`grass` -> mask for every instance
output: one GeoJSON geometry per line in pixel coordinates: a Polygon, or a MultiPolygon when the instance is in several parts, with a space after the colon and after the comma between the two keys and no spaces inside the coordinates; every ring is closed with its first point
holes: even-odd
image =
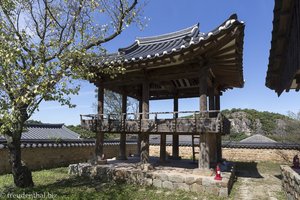
{"type": "MultiPolygon", "coordinates": [[[[53,199],[100,199],[107,200],[105,199],[124,200],[136,199],[147,200],[158,199],[163,200],[176,199],[185,200],[194,199],[192,200],[201,199],[226,199],[224,198],[220,198],[212,195],[186,192],[179,190],[175,191],[171,191],[149,187],[126,184],[122,184],[104,183],[99,181],[81,177],[69,176],[67,172],[68,168],[56,168],[56,169],[37,171],[32,173],[35,184],[34,188],[23,189],[15,188],[13,184],[12,175],[9,174],[0,176],[0,199],[15,199],[18,197],[10,198],[7,197],[14,197],[11,195],[27,195],[28,198],[21,198],[24,199],[33,199],[29,195],[43,195],[41,194],[52,195],[53,199]]],[[[42,199],[52,199],[50,198],[39,198],[42,199]]]]}
{"type": "MultiPolygon", "coordinates": [[[[17,199],[7,197],[8,194],[30,195],[39,194],[52,195],[53,199],[101,199],[128,200],[133,199],[150,200],[154,199],[165,200],[180,200],[195,200],[200,199],[215,200],[230,199],[234,200],[238,195],[240,188],[243,183],[239,180],[239,175],[245,175],[245,173],[254,177],[254,184],[272,185],[273,183],[268,180],[264,181],[260,175],[269,174],[273,176],[280,175],[280,171],[279,164],[268,162],[251,163],[243,162],[236,162],[237,169],[243,170],[238,175],[238,181],[234,183],[234,185],[228,198],[222,198],[205,193],[201,193],[185,192],[180,190],[172,191],[151,187],[140,186],[128,184],[121,184],[105,183],[100,181],[82,177],[69,176],[67,172],[68,168],[58,168],[33,172],[33,178],[35,183],[35,187],[26,189],[15,188],[13,184],[12,175],[9,174],[0,176],[0,199],[17,199]]],[[[285,199],[283,191],[279,190],[276,194],[276,199],[285,199]]],[[[21,199],[32,199],[31,197],[21,199]]],[[[52,199],[50,198],[39,198],[42,199],[52,199]]]]}

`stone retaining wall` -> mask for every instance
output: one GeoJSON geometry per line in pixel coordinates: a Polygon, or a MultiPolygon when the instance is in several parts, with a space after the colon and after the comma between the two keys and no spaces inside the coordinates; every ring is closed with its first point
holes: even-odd
{"type": "Polygon", "coordinates": [[[217,196],[226,197],[228,196],[234,182],[235,176],[235,167],[233,166],[229,172],[222,172],[222,180],[218,181],[214,180],[214,173],[210,171],[202,171],[198,169],[187,169],[171,167],[172,168],[162,167],[157,167],[153,168],[148,166],[140,166],[136,164],[123,164],[118,166],[113,164],[101,165],[92,165],[88,163],[69,165],[69,174],[88,177],[95,179],[99,179],[102,181],[124,182],[132,184],[152,186],[159,188],[163,188],[171,190],[175,190],[180,189],[180,190],[213,194],[217,196]]]}
{"type": "MultiPolygon", "coordinates": [[[[91,146],[79,147],[73,146],[75,147],[46,147],[26,148],[22,148],[22,159],[30,169],[34,170],[51,168],[65,166],[72,164],[81,162],[85,162],[92,158],[95,150],[95,146],[91,146]]],[[[0,174],[8,173],[11,171],[11,167],[9,163],[9,157],[8,150],[9,149],[5,148],[0,150],[0,174]]],[[[110,158],[115,157],[119,155],[119,145],[104,145],[105,157],[110,158]]],[[[136,153],[137,148],[136,144],[127,144],[127,155],[136,153]]]]}
{"type": "MultiPolygon", "coordinates": [[[[233,161],[257,162],[264,161],[269,161],[273,162],[290,164],[292,161],[294,156],[298,154],[299,154],[299,150],[281,149],[264,149],[232,148],[222,148],[222,157],[228,160],[233,161]]],[[[186,146],[183,146],[179,147],[179,155],[183,158],[188,159],[192,159],[192,147],[186,146]]],[[[150,155],[153,156],[159,156],[159,153],[160,147],[156,145],[151,145],[150,148],[150,155]]],[[[166,150],[168,155],[172,155],[172,146],[167,146],[166,150]]],[[[195,147],[195,151],[199,151],[199,147],[195,147]]],[[[197,160],[197,156],[196,154],[196,158],[197,160]]]]}
{"type": "Polygon", "coordinates": [[[300,169],[295,170],[290,167],[286,165],[281,165],[282,182],[282,186],[288,200],[296,200],[300,199],[300,174],[299,176],[300,169]]]}

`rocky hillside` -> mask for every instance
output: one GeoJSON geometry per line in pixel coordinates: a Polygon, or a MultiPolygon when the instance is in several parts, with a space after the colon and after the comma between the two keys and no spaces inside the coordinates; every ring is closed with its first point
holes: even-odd
{"type": "Polygon", "coordinates": [[[291,118],[287,116],[276,113],[266,112],[261,112],[256,110],[250,109],[233,109],[229,110],[223,110],[222,112],[231,122],[231,135],[238,135],[241,137],[246,137],[255,134],[262,134],[270,136],[275,139],[279,140],[283,140],[283,138],[294,136],[300,138],[300,125],[300,121],[291,118]]]}

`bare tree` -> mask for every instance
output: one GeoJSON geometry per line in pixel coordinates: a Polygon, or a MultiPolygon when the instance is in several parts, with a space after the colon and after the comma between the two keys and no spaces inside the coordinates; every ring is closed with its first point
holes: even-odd
{"type": "MultiPolygon", "coordinates": [[[[107,114],[111,115],[110,117],[113,119],[119,119],[121,118],[122,108],[122,95],[119,94],[109,90],[104,90],[104,97],[105,95],[104,102],[104,113],[107,114]]],[[[129,97],[128,99],[127,97],[127,112],[134,113],[138,113],[138,101],[134,99],[129,97]]],[[[94,102],[93,107],[96,113],[97,110],[97,103],[95,103],[94,102]]],[[[127,117],[130,117],[136,119],[137,117],[137,115],[131,115],[127,117]]],[[[95,97],[97,98],[97,90],[96,88],[96,93],[95,97]]]]}

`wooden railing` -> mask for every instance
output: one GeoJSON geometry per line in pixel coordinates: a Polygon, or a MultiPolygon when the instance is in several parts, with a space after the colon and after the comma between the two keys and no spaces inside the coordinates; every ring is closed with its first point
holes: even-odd
{"type": "Polygon", "coordinates": [[[222,115],[219,111],[209,111],[205,112],[189,111],[182,111],[178,112],[157,112],[145,113],[149,119],[143,119],[143,113],[138,113],[106,114],[94,115],[96,114],[85,115],[81,115],[81,126],[89,130],[96,131],[115,133],[119,133],[123,132],[130,133],[138,133],[142,132],[155,133],[173,133],[188,134],[204,132],[214,132],[219,133],[226,134],[230,132],[230,124],[229,120],[222,115]],[[176,116],[180,116],[177,119],[176,116]]]}

